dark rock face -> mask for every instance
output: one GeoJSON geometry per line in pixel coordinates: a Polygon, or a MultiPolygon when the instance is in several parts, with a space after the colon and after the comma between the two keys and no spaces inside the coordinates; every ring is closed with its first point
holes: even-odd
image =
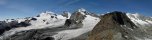
{"type": "Polygon", "coordinates": [[[40,17],[40,15],[35,16],[38,17],[40,17]]]}
{"type": "Polygon", "coordinates": [[[68,18],[65,22],[65,26],[69,28],[79,28],[83,26],[82,21],[85,19],[86,15],[84,15],[79,12],[76,12],[72,14],[69,20],[68,18]],[[79,25],[79,26],[78,27],[78,25],[79,25]]]}
{"type": "Polygon", "coordinates": [[[64,25],[67,26],[69,26],[73,23],[72,20],[68,19],[66,20],[64,25]]]}
{"type": "Polygon", "coordinates": [[[51,18],[54,18],[54,16],[51,16],[51,18]]]}
{"type": "Polygon", "coordinates": [[[16,25],[19,27],[23,26],[24,27],[32,25],[28,22],[30,22],[30,20],[26,20],[23,22],[21,22],[16,25]]]}
{"type": "Polygon", "coordinates": [[[67,18],[68,18],[68,14],[69,15],[67,11],[64,11],[62,15],[63,16],[67,18]]]}
{"type": "Polygon", "coordinates": [[[38,19],[34,18],[31,18],[31,20],[35,20],[34,21],[38,19]]]}
{"type": "Polygon", "coordinates": [[[145,33],[138,28],[126,15],[125,13],[116,11],[114,12],[112,12],[108,14],[105,14],[105,15],[101,17],[101,21],[96,25],[89,35],[88,40],[136,40],[136,38],[134,37],[142,38],[147,36],[145,34],[147,33],[145,33]]]}
{"type": "Polygon", "coordinates": [[[7,23],[5,21],[1,21],[0,24],[0,35],[4,33],[4,32],[9,30],[13,28],[22,27],[30,26],[31,24],[30,25],[29,20],[25,20],[25,21],[19,23],[16,21],[14,21],[7,23]]]}
{"type": "Polygon", "coordinates": [[[47,37],[43,39],[41,40],[54,40],[54,38],[52,37],[47,37]]]}
{"type": "Polygon", "coordinates": [[[76,21],[80,21],[84,19],[86,16],[79,12],[76,12],[72,14],[70,18],[71,19],[76,21]]]}

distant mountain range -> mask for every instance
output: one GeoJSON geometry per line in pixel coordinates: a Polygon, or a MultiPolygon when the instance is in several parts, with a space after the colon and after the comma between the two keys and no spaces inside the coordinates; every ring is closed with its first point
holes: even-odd
{"type": "Polygon", "coordinates": [[[89,12],[86,10],[82,8],[72,13],[67,12],[63,12],[63,14],[57,14],[52,12],[48,12],[48,11],[42,13],[34,17],[28,17],[17,19],[9,19],[2,21],[0,21],[0,40],[152,40],[152,17],[144,16],[136,13],[136,14],[129,13],[117,11],[115,11],[103,14],[97,14],[89,12]]]}

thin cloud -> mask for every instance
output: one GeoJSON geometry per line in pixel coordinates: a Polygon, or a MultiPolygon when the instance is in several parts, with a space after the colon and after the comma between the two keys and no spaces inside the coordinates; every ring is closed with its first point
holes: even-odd
{"type": "Polygon", "coordinates": [[[68,3],[62,4],[65,6],[71,5],[80,1],[82,0],[73,0],[71,1],[66,2],[68,3]]]}
{"type": "Polygon", "coordinates": [[[0,0],[0,5],[5,5],[6,4],[6,0],[0,0]]]}

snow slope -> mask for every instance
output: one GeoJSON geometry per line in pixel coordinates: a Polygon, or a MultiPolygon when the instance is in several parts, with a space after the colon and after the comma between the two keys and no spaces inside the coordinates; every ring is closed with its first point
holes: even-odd
{"type": "MultiPolygon", "coordinates": [[[[54,13],[52,12],[44,12],[46,13],[42,13],[41,12],[40,17],[32,17],[38,19],[36,20],[32,20],[29,22],[33,25],[25,27],[23,27],[15,28],[5,32],[4,33],[0,38],[0,39],[8,37],[16,33],[17,32],[28,30],[35,29],[47,28],[58,27],[64,25],[65,21],[67,18],[62,16],[63,15],[54,15],[54,13]],[[52,18],[52,16],[53,16],[53,17],[52,18]]],[[[21,21],[26,21],[23,19],[18,19],[19,23],[21,21]]]]}
{"type": "Polygon", "coordinates": [[[152,31],[151,30],[152,26],[151,28],[152,24],[152,17],[149,17],[141,15],[137,13],[133,14],[129,13],[127,13],[127,15],[135,25],[139,27],[140,29],[149,34],[149,37],[146,37],[142,39],[143,38],[134,37],[138,40],[152,40],[152,36],[150,35],[152,35],[151,33],[152,31]]]}
{"type": "Polygon", "coordinates": [[[134,21],[134,25],[135,24],[139,27],[143,28],[147,28],[152,26],[152,18],[150,17],[143,16],[137,13],[133,14],[129,13],[125,14],[130,18],[133,23],[134,21]]]}
{"type": "Polygon", "coordinates": [[[84,8],[80,8],[79,10],[78,8],[78,12],[79,12],[83,15],[87,15],[83,12],[87,12],[86,11],[84,8]]]}
{"type": "Polygon", "coordinates": [[[91,15],[86,15],[86,17],[83,21],[83,27],[78,29],[68,30],[59,31],[58,34],[57,34],[53,36],[55,39],[56,40],[66,40],[80,36],[82,34],[92,30],[94,26],[98,23],[100,19],[95,17],[89,16],[91,15]]]}

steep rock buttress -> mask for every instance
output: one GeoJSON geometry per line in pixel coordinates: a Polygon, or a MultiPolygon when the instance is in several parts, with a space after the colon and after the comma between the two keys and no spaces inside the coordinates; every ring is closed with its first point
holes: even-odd
{"type": "Polygon", "coordinates": [[[138,38],[142,38],[146,37],[146,33],[143,32],[145,31],[140,30],[126,15],[126,14],[122,12],[115,11],[110,13],[103,15],[105,16],[102,16],[100,21],[94,28],[90,33],[88,39],[89,40],[136,40],[138,38]]]}

